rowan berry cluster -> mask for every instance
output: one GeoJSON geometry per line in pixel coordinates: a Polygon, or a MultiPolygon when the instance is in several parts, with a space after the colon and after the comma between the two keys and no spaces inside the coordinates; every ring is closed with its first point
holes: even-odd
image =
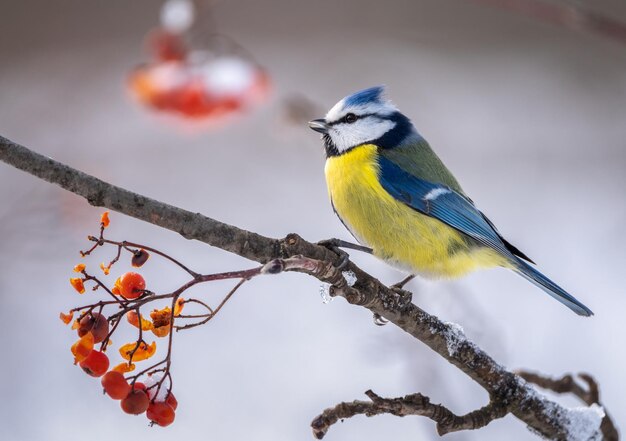
{"type": "MultiPolygon", "coordinates": [[[[151,109],[192,120],[218,121],[223,117],[235,115],[254,107],[267,99],[270,87],[269,75],[257,63],[241,54],[241,50],[215,52],[206,48],[188,47],[189,42],[184,35],[164,28],[157,28],[148,35],[147,42],[152,60],[148,63],[143,63],[132,71],[129,77],[129,89],[138,101],[151,109]],[[224,78],[229,78],[228,84],[224,82],[224,78]]],[[[231,41],[222,39],[213,43],[224,45],[226,43],[234,45],[231,41]]],[[[234,49],[241,49],[235,45],[234,49]]]]}
{"type": "Polygon", "coordinates": [[[73,268],[77,276],[70,278],[70,284],[80,294],[84,294],[88,285],[95,294],[104,293],[105,298],[60,314],[61,320],[77,332],[78,340],[71,346],[74,362],[88,375],[101,378],[101,384],[106,394],[114,400],[119,400],[122,410],[127,413],[137,415],[145,413],[152,425],[167,426],[173,422],[178,403],[172,392],[172,377],[171,373],[173,332],[198,326],[206,323],[213,318],[240,286],[246,281],[263,272],[262,268],[224,273],[203,275],[193,271],[172,257],[156,249],[126,241],[112,241],[103,236],[110,223],[107,211],[101,216],[99,237],[87,236],[93,245],[89,250],[80,252],[82,257],[90,256],[96,249],[107,245],[117,247],[117,254],[108,264],[100,263],[99,268],[107,277],[116,263],[120,262],[122,255],[130,254],[130,264],[135,268],[141,268],[153,254],[168,260],[191,276],[191,280],[172,292],[161,294],[149,289],[143,276],[133,270],[122,274],[112,283],[107,284],[100,277],[88,272],[86,263],[80,263],[73,268]],[[224,297],[215,309],[204,301],[193,298],[185,299],[180,295],[195,284],[224,279],[240,279],[233,289],[224,297]],[[121,358],[120,362],[111,368],[109,349],[112,345],[111,337],[124,322],[137,332],[137,340],[120,345],[116,354],[121,358]],[[154,339],[150,344],[146,340],[148,334],[166,340],[167,353],[163,359],[135,373],[136,364],[154,356],[158,346],[154,339]],[[181,313],[186,303],[202,310],[185,316],[181,313]],[[150,306],[152,310],[146,315],[141,312],[150,306]],[[160,308],[154,308],[154,302],[161,303],[160,308]],[[182,324],[177,324],[177,320],[187,320],[182,324]]]}

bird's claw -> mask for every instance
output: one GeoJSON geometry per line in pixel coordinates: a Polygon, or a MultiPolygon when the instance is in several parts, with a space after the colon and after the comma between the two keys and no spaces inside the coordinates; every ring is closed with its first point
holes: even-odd
{"type": "Polygon", "coordinates": [[[378,313],[374,313],[373,316],[373,320],[375,325],[379,326],[383,326],[387,324],[390,321],[386,319],[379,314],[378,313]]]}
{"type": "Polygon", "coordinates": [[[317,244],[326,248],[333,252],[339,256],[339,261],[336,267],[340,271],[346,268],[349,262],[350,257],[348,253],[340,248],[339,247],[342,242],[338,239],[328,239],[317,242],[317,244]]]}

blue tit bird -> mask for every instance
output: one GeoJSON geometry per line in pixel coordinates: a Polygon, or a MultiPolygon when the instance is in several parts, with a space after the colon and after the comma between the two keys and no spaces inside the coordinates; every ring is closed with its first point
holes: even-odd
{"type": "Polygon", "coordinates": [[[321,133],[326,153],[325,176],[332,207],[344,225],[361,244],[371,248],[374,255],[399,269],[431,278],[457,278],[477,269],[499,267],[507,268],[522,276],[581,316],[592,316],[592,311],[532,266],[533,262],[522,252],[502,237],[494,225],[474,204],[426,141],[416,130],[410,120],[385,98],[383,87],[372,87],[345,97],[332,107],[323,119],[309,121],[310,128],[321,133]]]}

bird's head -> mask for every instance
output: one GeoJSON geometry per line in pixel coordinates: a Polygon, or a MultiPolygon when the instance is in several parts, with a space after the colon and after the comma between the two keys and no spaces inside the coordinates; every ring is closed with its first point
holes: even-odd
{"type": "Polygon", "coordinates": [[[367,144],[374,144],[382,148],[394,148],[406,141],[410,136],[418,136],[409,119],[402,115],[394,105],[384,97],[384,87],[378,86],[357,92],[344,98],[332,107],[323,119],[317,119],[309,122],[309,127],[318,132],[322,133],[327,155],[332,156],[340,155],[360,145],[367,144]]]}

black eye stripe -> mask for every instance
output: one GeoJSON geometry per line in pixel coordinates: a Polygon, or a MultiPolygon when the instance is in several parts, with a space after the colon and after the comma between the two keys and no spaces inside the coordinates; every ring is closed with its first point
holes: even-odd
{"type": "MultiPolygon", "coordinates": [[[[340,119],[334,122],[327,123],[328,126],[333,126],[335,125],[349,122],[346,119],[346,117],[351,114],[349,113],[340,119]]],[[[363,118],[370,116],[377,116],[377,115],[373,113],[370,113],[366,114],[359,115],[353,114],[356,116],[357,120],[363,118]]]]}

